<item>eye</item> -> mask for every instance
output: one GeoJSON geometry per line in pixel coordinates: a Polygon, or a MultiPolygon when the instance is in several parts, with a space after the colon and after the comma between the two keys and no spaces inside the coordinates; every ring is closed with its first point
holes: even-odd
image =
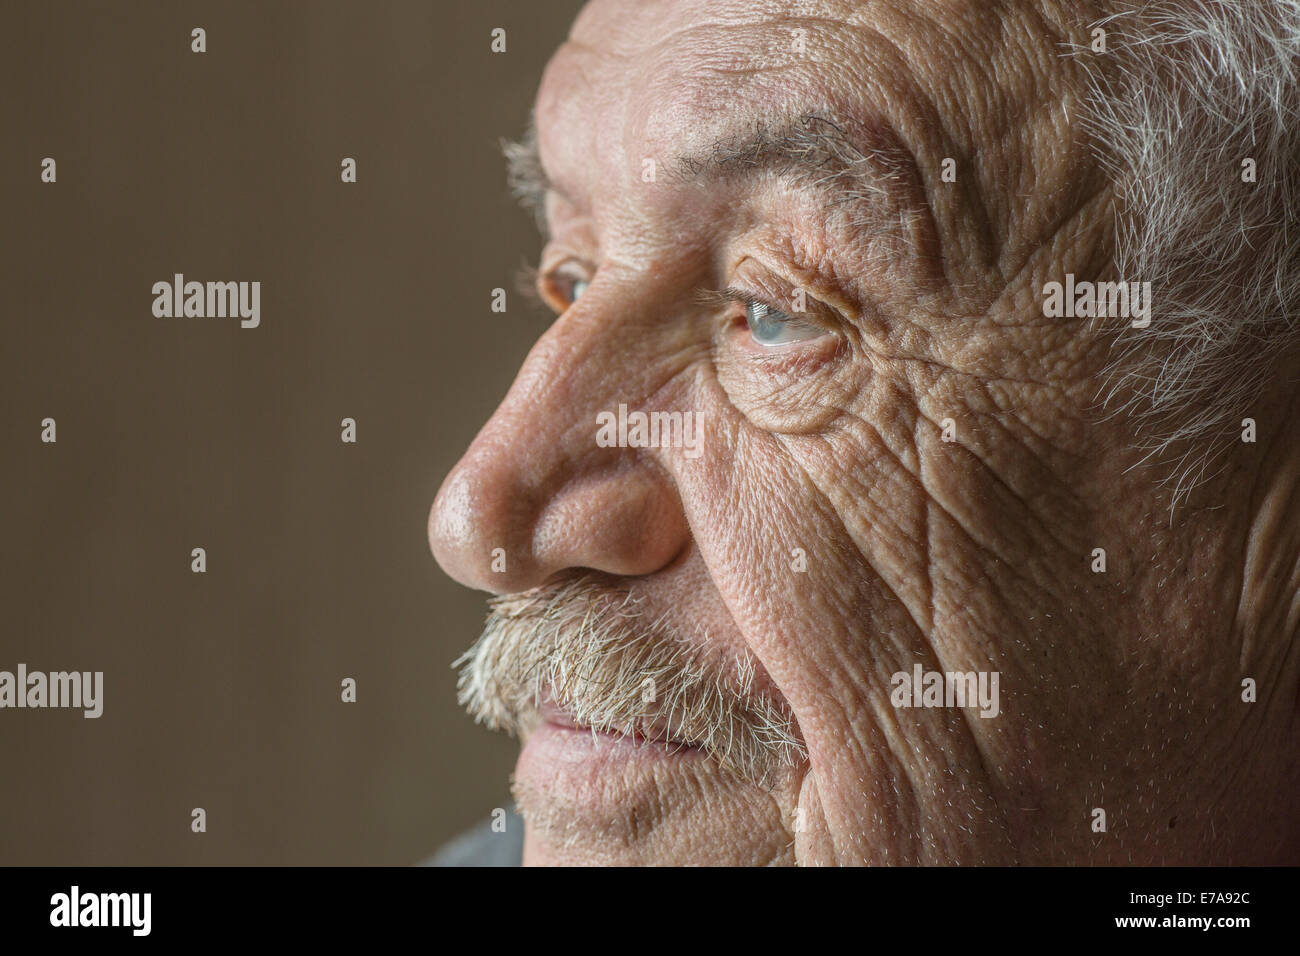
{"type": "Polygon", "coordinates": [[[764,346],[773,347],[811,339],[824,334],[825,330],[818,325],[775,309],[765,303],[750,299],[745,299],[746,319],[752,339],[757,343],[764,346]]]}
{"type": "Polygon", "coordinates": [[[558,315],[570,308],[589,286],[591,280],[567,271],[556,271],[548,273],[537,274],[535,279],[537,295],[558,315]]]}

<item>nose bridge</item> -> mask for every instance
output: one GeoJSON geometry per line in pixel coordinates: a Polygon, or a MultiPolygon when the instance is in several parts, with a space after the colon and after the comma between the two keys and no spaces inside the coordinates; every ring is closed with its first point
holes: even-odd
{"type": "Polygon", "coordinates": [[[575,464],[610,467],[612,455],[602,455],[596,440],[599,414],[616,410],[620,404],[638,408],[653,400],[675,373],[666,341],[657,341],[653,322],[646,321],[633,288],[597,288],[594,282],[579,302],[556,321],[531,350],[507,394],[480,436],[499,445],[506,438],[517,450],[535,447],[538,453],[520,456],[518,479],[526,486],[544,490],[560,479],[554,472],[575,464]]]}
{"type": "Polygon", "coordinates": [[[597,441],[601,413],[616,414],[621,404],[636,409],[659,397],[676,372],[668,324],[648,314],[653,297],[632,280],[593,282],[579,301],[552,325],[530,352],[504,400],[445,481],[430,518],[430,541],[437,559],[451,575],[471,586],[498,592],[534,587],[564,567],[587,567],[619,574],[649,573],[677,552],[686,533],[680,503],[665,470],[653,459],[654,449],[628,449],[597,441]]]}
{"type": "Polygon", "coordinates": [[[578,303],[557,321],[530,354],[506,399],[507,403],[516,399],[527,406],[546,407],[555,416],[568,419],[571,426],[592,417],[616,396],[637,390],[636,379],[651,358],[646,342],[632,331],[629,323],[609,314],[615,310],[581,309],[587,303],[578,303]],[[639,351],[644,361],[631,361],[639,351]]]}

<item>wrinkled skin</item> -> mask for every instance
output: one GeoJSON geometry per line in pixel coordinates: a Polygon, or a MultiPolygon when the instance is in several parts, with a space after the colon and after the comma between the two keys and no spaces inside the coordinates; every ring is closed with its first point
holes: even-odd
{"type": "Polygon", "coordinates": [[[1093,406],[1110,339],[1100,328],[1042,316],[1041,285],[1064,274],[1106,279],[1115,202],[1074,116],[1083,77],[1058,49],[1103,11],[1078,5],[966,2],[773,3],[733,0],[644,3],[597,0],[585,9],[545,73],[536,104],[541,158],[557,189],[546,201],[552,235],[542,257],[543,289],[557,310],[569,305],[549,274],[581,275],[592,283],[536,344],[507,397],[440,490],[429,523],[435,557],[461,583],[498,593],[527,590],[570,568],[593,568],[625,583],[683,634],[727,653],[748,647],[793,710],[808,751],[807,763],[765,790],[734,781],[701,760],[608,768],[594,761],[521,768],[527,863],[1295,863],[1297,560],[1298,447],[1290,396],[1269,394],[1253,409],[1262,433],[1173,515],[1151,467],[1135,468],[1130,421],[1101,421],[1093,406]],[[816,200],[771,180],[643,183],[644,157],[663,167],[770,114],[830,107],[864,125],[882,116],[916,157],[917,182],[884,199],[878,221],[849,228],[822,215],[816,200]],[[998,670],[1002,713],[986,720],[972,710],[894,708],[889,676],[921,662],[926,670],[998,670]],[[803,287],[827,322],[827,333],[776,348],[754,343],[741,307],[700,302],[693,293],[730,285],[779,303],[803,287]],[[699,412],[705,421],[704,450],[596,448],[595,415],[618,407],[699,412]],[[1258,680],[1259,702],[1241,702],[1242,678],[1258,680]],[[942,158],[957,158],[957,183],[940,181],[942,158]],[[489,570],[495,547],[510,554],[508,573],[489,570]],[[805,53],[790,51],[793,28],[808,29],[805,53]],[[1107,549],[1106,573],[1090,570],[1096,547],[1107,549]],[[807,553],[807,572],[791,570],[793,549],[807,553]],[[1107,832],[1094,832],[1094,807],[1106,810],[1107,832]],[[956,441],[941,441],[942,420],[953,419],[956,441]]]}

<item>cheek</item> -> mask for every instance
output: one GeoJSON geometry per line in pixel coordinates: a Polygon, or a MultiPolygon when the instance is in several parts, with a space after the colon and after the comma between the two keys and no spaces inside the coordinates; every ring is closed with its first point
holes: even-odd
{"type": "Polygon", "coordinates": [[[852,632],[863,623],[855,617],[866,607],[879,606],[882,577],[888,592],[910,594],[925,575],[927,511],[920,461],[940,440],[917,435],[933,429],[917,410],[915,397],[886,370],[879,374],[868,363],[837,351],[765,371],[735,359],[719,365],[716,377],[698,398],[710,423],[703,457],[679,474],[683,503],[713,577],[734,611],[751,619],[742,629],[760,643],[778,622],[789,631],[788,642],[805,650],[820,641],[854,639],[852,632]]]}
{"type": "MultiPolygon", "coordinates": [[[[785,393],[791,403],[737,408],[734,391],[716,381],[700,401],[712,421],[703,456],[677,475],[684,506],[711,579],[741,635],[783,691],[798,691],[814,709],[826,704],[829,686],[820,678],[846,663],[868,666],[873,656],[863,649],[876,625],[899,634],[909,618],[892,593],[908,575],[923,580],[925,508],[916,498],[918,483],[852,406],[853,391],[833,375],[800,385],[807,406],[796,405],[791,385],[785,393]]],[[[838,687],[847,694],[867,684],[848,676],[838,687]]]]}

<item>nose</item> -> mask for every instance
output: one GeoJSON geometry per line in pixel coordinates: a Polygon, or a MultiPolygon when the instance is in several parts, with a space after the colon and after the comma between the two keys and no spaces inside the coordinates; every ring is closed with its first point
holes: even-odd
{"type": "Polygon", "coordinates": [[[652,327],[644,326],[642,336],[632,331],[635,322],[609,322],[609,294],[603,306],[598,281],[548,331],[530,353],[504,401],[444,481],[431,508],[428,526],[430,546],[437,561],[452,578],[467,586],[496,593],[518,592],[537,586],[564,569],[585,568],[622,576],[648,575],[669,564],[689,543],[689,530],[667,457],[682,449],[603,447],[597,441],[599,413],[616,411],[620,404],[636,409],[672,391],[663,385],[674,374],[661,356],[653,356],[652,327]]]}

